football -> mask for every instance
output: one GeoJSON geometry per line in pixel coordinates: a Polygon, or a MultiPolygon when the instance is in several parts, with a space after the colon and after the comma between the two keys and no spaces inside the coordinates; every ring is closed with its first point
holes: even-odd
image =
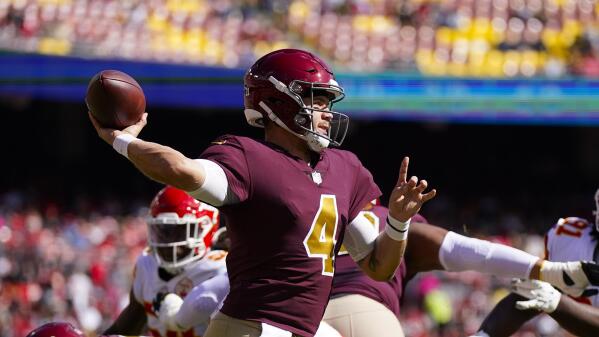
{"type": "Polygon", "coordinates": [[[89,110],[102,127],[117,129],[121,130],[138,122],[145,111],[146,102],[144,94],[142,89],[138,82],[126,73],[116,70],[103,70],[94,76],[91,80],[88,86],[85,101],[89,110]]]}

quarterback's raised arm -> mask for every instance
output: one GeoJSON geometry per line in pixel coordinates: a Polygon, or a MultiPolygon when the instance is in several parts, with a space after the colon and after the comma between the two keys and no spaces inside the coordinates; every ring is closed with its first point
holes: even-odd
{"type": "Polygon", "coordinates": [[[186,191],[193,191],[201,187],[205,179],[205,171],[201,165],[172,148],[155,143],[144,141],[136,138],[143,128],[147,123],[147,113],[145,113],[137,123],[126,128],[121,131],[115,129],[105,128],[101,126],[90,112],[89,117],[100,137],[114,148],[118,152],[129,159],[143,174],[156,181],[179,188],[186,191]]]}

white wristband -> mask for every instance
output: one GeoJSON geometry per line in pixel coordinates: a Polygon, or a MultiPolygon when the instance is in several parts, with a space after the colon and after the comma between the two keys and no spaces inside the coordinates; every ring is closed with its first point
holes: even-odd
{"type": "Polygon", "coordinates": [[[409,226],[411,221],[411,218],[404,222],[395,219],[389,214],[386,221],[385,232],[391,239],[398,241],[402,241],[407,239],[409,226]]]}
{"type": "Polygon", "coordinates": [[[137,139],[137,138],[129,134],[125,133],[118,135],[113,142],[112,146],[118,153],[128,158],[128,154],[127,149],[129,144],[133,141],[137,139]]]}

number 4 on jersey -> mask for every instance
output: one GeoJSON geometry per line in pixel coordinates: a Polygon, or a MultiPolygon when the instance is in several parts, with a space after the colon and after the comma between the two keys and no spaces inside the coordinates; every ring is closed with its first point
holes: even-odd
{"type": "Polygon", "coordinates": [[[323,265],[322,274],[326,276],[334,276],[334,250],[336,242],[335,238],[338,221],[338,213],[335,195],[321,195],[319,208],[307,236],[303,242],[309,257],[320,258],[323,265]]]}

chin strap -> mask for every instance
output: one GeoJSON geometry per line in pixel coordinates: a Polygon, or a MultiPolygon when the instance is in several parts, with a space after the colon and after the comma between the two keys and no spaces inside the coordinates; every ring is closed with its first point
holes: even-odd
{"type": "Polygon", "coordinates": [[[263,101],[259,102],[260,107],[266,111],[269,119],[282,128],[306,142],[311,150],[319,153],[330,145],[330,141],[323,137],[315,133],[307,131],[305,135],[302,135],[293,131],[279,118],[274,113],[263,101]]]}
{"type": "Polygon", "coordinates": [[[323,150],[329,146],[330,142],[329,140],[314,133],[309,132],[306,136],[306,140],[310,148],[314,151],[319,153],[323,150]]]}

